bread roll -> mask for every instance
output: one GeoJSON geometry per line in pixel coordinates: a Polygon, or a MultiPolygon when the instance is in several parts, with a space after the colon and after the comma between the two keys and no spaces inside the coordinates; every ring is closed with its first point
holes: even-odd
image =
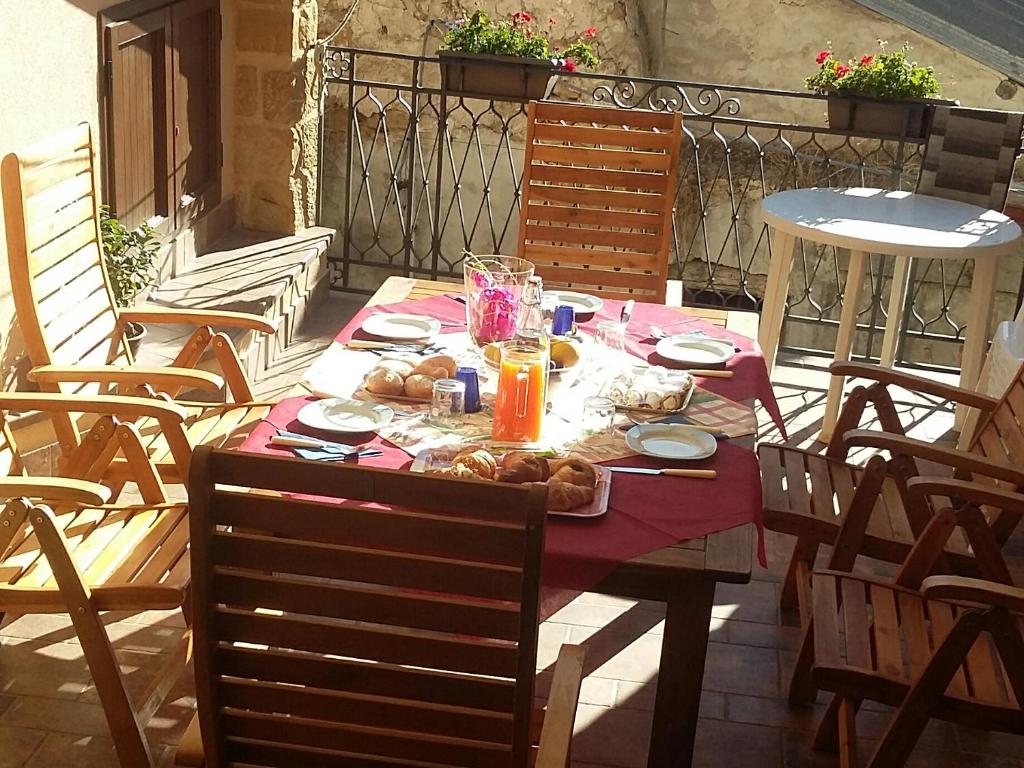
{"type": "Polygon", "coordinates": [[[502,482],[513,483],[543,482],[549,477],[549,470],[547,461],[529,452],[523,451],[514,451],[507,453],[502,459],[501,466],[494,478],[502,482]]]}
{"type": "Polygon", "coordinates": [[[494,478],[497,467],[496,461],[492,454],[483,449],[465,449],[456,454],[451,461],[452,466],[461,466],[469,468],[473,473],[482,478],[490,480],[494,478]]]}
{"type": "Polygon", "coordinates": [[[403,380],[413,372],[414,365],[407,361],[396,359],[381,359],[375,367],[383,369],[391,370],[398,374],[403,380]]]}
{"type": "Polygon", "coordinates": [[[578,486],[592,489],[596,486],[597,478],[595,469],[591,463],[581,458],[571,456],[561,459],[555,460],[550,463],[551,479],[578,486]]]}
{"type": "Polygon", "coordinates": [[[457,365],[455,359],[449,355],[437,354],[424,358],[412,371],[413,374],[425,374],[433,376],[435,378],[454,378],[456,373],[457,365]],[[443,375],[437,375],[437,369],[443,369],[443,375]]]}
{"type": "Polygon", "coordinates": [[[434,379],[426,375],[414,373],[406,378],[404,384],[404,394],[409,397],[424,400],[431,400],[433,391],[434,379]]]}
{"type": "Polygon", "coordinates": [[[402,377],[394,371],[387,368],[377,367],[370,372],[367,377],[365,383],[366,390],[374,394],[387,395],[401,395],[404,389],[402,377]]]}

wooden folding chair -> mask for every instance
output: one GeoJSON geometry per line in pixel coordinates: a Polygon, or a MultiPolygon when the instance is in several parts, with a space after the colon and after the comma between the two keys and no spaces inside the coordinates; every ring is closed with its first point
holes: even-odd
{"type": "Polygon", "coordinates": [[[834,570],[813,572],[810,589],[801,596],[801,604],[811,615],[801,652],[812,655],[811,675],[816,686],[836,693],[814,738],[816,749],[839,750],[842,768],[857,765],[856,713],[862,701],[868,698],[897,708],[869,763],[872,768],[904,766],[928,720],[934,717],[976,728],[1024,734],[1024,638],[1021,633],[1021,619],[1024,615],[1024,591],[1007,583],[945,575],[927,576],[943,556],[944,542],[959,525],[973,537],[988,530],[979,505],[1011,506],[1024,513],[1024,497],[998,489],[951,480],[920,478],[908,482],[912,495],[966,497],[969,502],[957,508],[945,507],[931,519],[893,583],[834,570]]]}
{"type": "Polygon", "coordinates": [[[551,102],[530,102],[521,190],[518,256],[533,262],[546,285],[578,288],[604,297],[665,303],[682,132],[680,114],[574,105],[551,102]]]}
{"type": "Polygon", "coordinates": [[[178,751],[178,765],[374,766],[394,765],[477,768],[504,766],[565,768],[582,673],[583,653],[579,646],[562,646],[536,755],[532,735],[540,575],[546,495],[542,490],[240,453],[202,447],[194,455],[189,486],[192,507],[196,669],[198,716],[178,751]]]}
{"type": "MultiPolygon", "coordinates": [[[[874,380],[870,386],[857,386],[846,400],[832,439],[824,455],[781,444],[761,444],[758,449],[762,473],[765,526],[797,537],[783,589],[783,607],[795,607],[798,571],[810,572],[821,545],[833,546],[845,524],[859,532],[850,538],[852,550],[833,548],[830,568],[843,569],[853,553],[900,564],[933,515],[925,500],[910,499],[905,492],[907,479],[920,474],[915,458],[951,466],[956,477],[994,483],[1003,488],[1018,488],[1024,480],[1024,366],[1000,399],[924,378],[873,365],[839,362],[829,367],[832,373],[874,380]],[[907,438],[887,387],[896,386],[980,409],[984,415],[966,453],[907,438]],[[889,451],[889,462],[876,455],[863,466],[844,461],[850,448],[857,446],[889,451]],[[856,430],[867,404],[875,405],[881,431],[856,430]]],[[[985,506],[985,519],[1000,547],[1006,542],[1022,518],[1020,511],[985,506]]],[[[974,555],[965,537],[958,531],[948,541],[945,552],[951,567],[967,574],[976,573],[974,555]]]]}
{"type": "MultiPolygon", "coordinates": [[[[271,403],[256,403],[230,338],[225,333],[214,333],[210,326],[243,328],[262,333],[274,333],[274,325],[259,317],[243,313],[174,309],[152,306],[120,310],[114,303],[102,253],[92,140],[88,123],[77,127],[29,149],[7,155],[0,166],[11,285],[19,324],[33,368],[29,376],[49,392],[119,392],[131,394],[146,386],[173,398],[184,389],[221,390],[225,380],[233,402],[226,404],[188,403],[189,438],[193,445],[205,442],[221,445],[238,443],[269,410],[271,403]],[[126,322],[190,324],[197,327],[170,367],[143,368],[136,365],[122,333],[126,322]],[[211,348],[224,377],[194,368],[207,349],[211,348]]],[[[152,423],[138,424],[150,454],[166,479],[184,480],[188,466],[175,465],[170,447],[152,423]]],[[[65,457],[82,442],[74,415],[55,416],[54,426],[65,457]]],[[[125,478],[125,461],[115,459],[106,480],[116,490],[125,478]]]]}
{"type": "MultiPolygon", "coordinates": [[[[147,463],[139,434],[131,423],[121,423],[103,414],[76,458],[86,474],[93,472],[91,465],[118,450],[136,466],[142,502],[134,505],[108,505],[109,489],[84,479],[24,476],[13,436],[0,411],[0,468],[7,476],[0,479],[0,624],[30,613],[68,613],[77,634],[112,735],[120,764],[126,768],[148,768],[154,764],[143,727],[167,696],[186,665],[190,652],[190,636],[187,630],[152,682],[135,698],[129,695],[100,612],[182,609],[188,621],[189,559],[187,506],[168,502],[155,469],[147,463]]],[[[86,410],[86,402],[69,402],[66,396],[17,395],[19,406],[42,408],[49,404],[86,410]]],[[[165,403],[141,401],[150,416],[164,408],[161,419],[168,424],[182,415],[165,403]]],[[[119,406],[118,401],[138,398],[103,398],[103,406],[119,406]]]]}

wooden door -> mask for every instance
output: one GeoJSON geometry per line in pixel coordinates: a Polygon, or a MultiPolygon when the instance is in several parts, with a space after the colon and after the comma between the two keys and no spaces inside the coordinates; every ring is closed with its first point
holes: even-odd
{"type": "Polygon", "coordinates": [[[220,191],[221,148],[219,119],[220,105],[219,69],[220,25],[219,0],[185,0],[170,8],[173,40],[172,52],[174,198],[177,209],[176,224],[181,227],[219,202],[220,191]]]}
{"type": "Polygon", "coordinates": [[[173,192],[171,169],[169,165],[169,84],[170,40],[168,34],[169,10],[161,9],[130,20],[109,25],[106,30],[107,117],[108,121],[107,192],[106,198],[117,218],[129,229],[155,217],[172,218],[171,196],[173,192]]]}

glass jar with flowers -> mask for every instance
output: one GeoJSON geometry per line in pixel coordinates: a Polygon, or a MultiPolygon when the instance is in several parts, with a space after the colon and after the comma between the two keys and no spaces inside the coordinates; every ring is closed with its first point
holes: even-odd
{"type": "Polygon", "coordinates": [[[556,37],[557,19],[549,17],[546,29],[527,11],[516,12],[506,19],[493,19],[479,8],[469,16],[449,22],[442,46],[438,53],[444,90],[450,93],[485,98],[542,99],[549,95],[556,76],[561,72],[572,73],[580,67],[592,68],[600,64],[594,48],[598,30],[593,26],[576,35],[570,35],[562,45],[554,45],[551,40],[556,37]]]}
{"type": "Polygon", "coordinates": [[[804,80],[809,89],[828,96],[828,118],[830,128],[851,132],[917,139],[927,137],[935,103],[950,103],[938,99],[940,86],[932,67],[919,65],[908,58],[909,46],[905,45],[898,50],[888,51],[886,41],[879,41],[881,52],[842,62],[828,46],[815,56],[819,71],[804,80]]]}
{"type": "Polygon", "coordinates": [[[463,265],[467,320],[467,327],[471,340],[479,347],[513,338],[518,326],[520,301],[523,292],[534,272],[534,264],[521,258],[496,255],[480,256],[467,252],[463,265]]]}

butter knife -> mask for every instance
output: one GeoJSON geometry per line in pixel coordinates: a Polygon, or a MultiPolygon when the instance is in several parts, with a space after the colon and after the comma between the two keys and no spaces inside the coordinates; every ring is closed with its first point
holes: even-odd
{"type": "Polygon", "coordinates": [[[676,469],[672,468],[664,469],[658,469],[634,467],[628,467],[606,466],[605,468],[611,471],[616,472],[651,475],[663,475],[677,477],[686,477],[708,479],[712,479],[716,478],[717,474],[716,470],[700,469],[676,469]]]}

